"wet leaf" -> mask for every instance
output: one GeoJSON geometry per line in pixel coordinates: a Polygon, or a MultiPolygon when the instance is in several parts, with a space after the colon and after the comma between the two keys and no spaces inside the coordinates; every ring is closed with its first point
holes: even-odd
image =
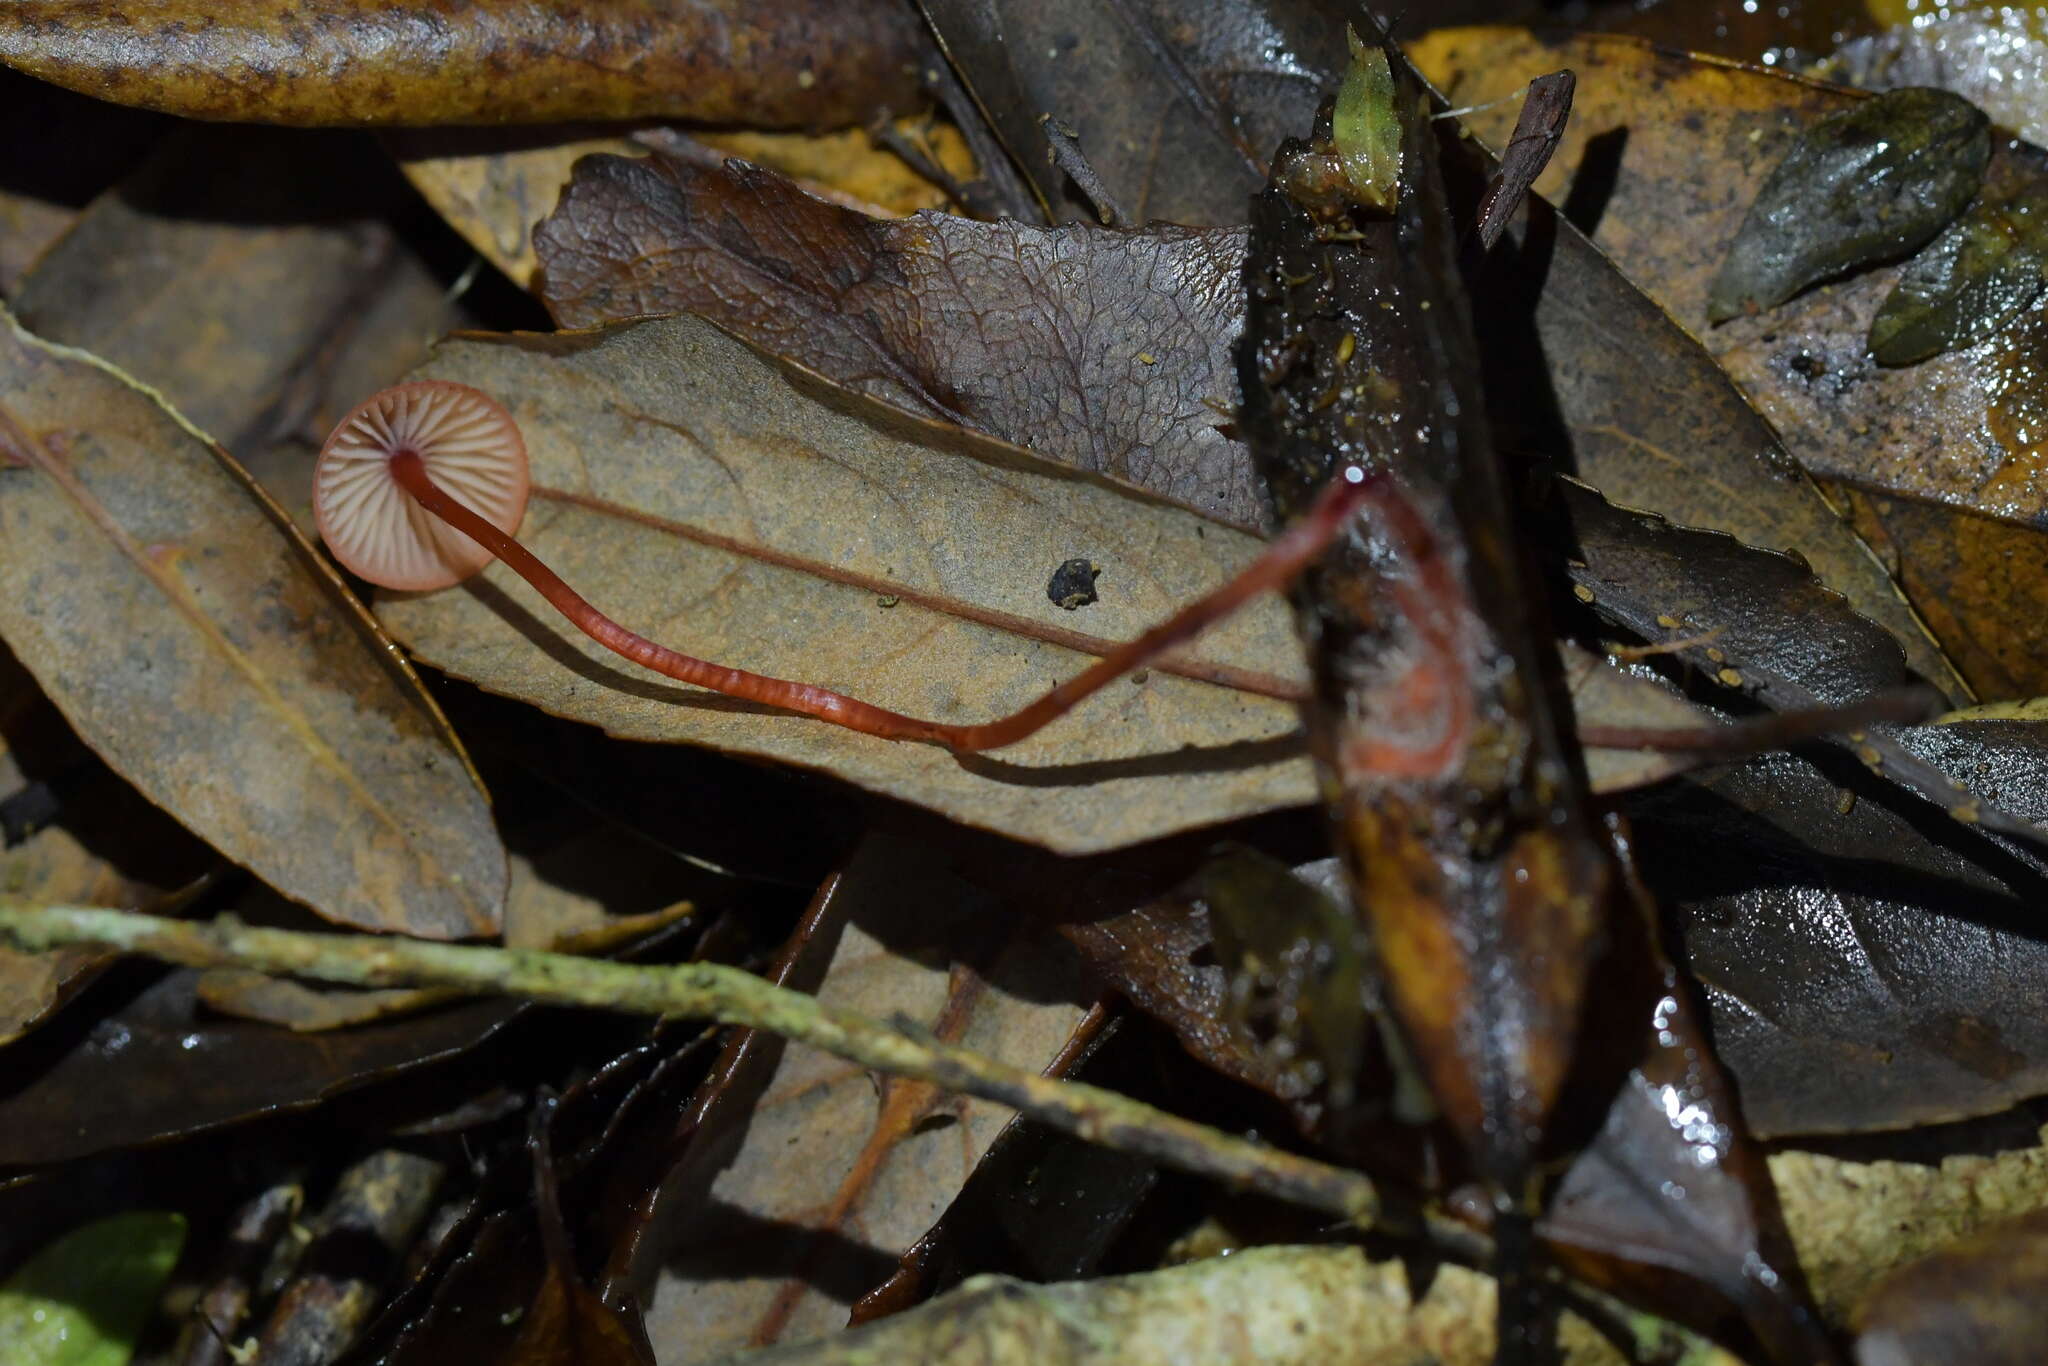
{"type": "Polygon", "coordinates": [[[1130,234],[1076,224],[1055,230],[931,215],[881,222],[807,196],[780,175],[741,165],[707,169],[658,154],[644,159],[595,158],[582,162],[558,209],[534,233],[544,272],[541,294],[562,325],[585,326],[651,313],[695,312],[841,383],[919,413],[975,428],[1065,462],[1116,475],[1241,525],[1263,525],[1264,505],[1240,445],[1221,431],[1236,396],[1228,372],[1229,347],[1241,324],[1238,236],[1168,228],[1130,234]]]}
{"type": "Polygon", "coordinates": [[[2048,1272],[2048,1212],[2038,1212],[1988,1228],[1888,1275],[1872,1289],[1853,1316],[1858,1366],[1916,1366],[1965,1361],[1984,1366],[2025,1366],[2048,1357],[2048,1307],[2043,1304],[2039,1288],[2048,1272]]]}
{"type": "Polygon", "coordinates": [[[136,1348],[136,1341],[155,1306],[155,1295],[176,1261],[185,1239],[186,1220],[176,1213],[128,1213],[83,1226],[43,1249],[0,1285],[0,1360],[11,1366],[125,1366],[136,1348]]]}
{"type": "MultiPolygon", "coordinates": [[[[1536,188],[1582,218],[1598,218],[1596,240],[1627,273],[1699,337],[1769,420],[1799,463],[1821,478],[1962,506],[2019,523],[2048,512],[2048,375],[2036,361],[2048,351],[2048,315],[2036,304],[1995,339],[1903,369],[1881,368],[1866,355],[1870,323],[1902,268],[1879,268],[1815,289],[1766,314],[1708,327],[1705,302],[1716,257],[1701,246],[1729,241],[1770,166],[1804,129],[1864,98],[1854,92],[1757,70],[1703,62],[1627,39],[1579,36],[1540,40],[1516,31],[1483,29],[1432,35],[1423,60],[1462,105],[1483,102],[1511,91],[1530,75],[1567,63],[1581,73],[1580,93],[1564,143],[1536,188]]],[[[2005,197],[2048,183],[2048,161],[2039,149],[2000,138],[1986,175],[1986,196],[2005,197]]],[[[1510,115],[1489,110],[1470,116],[1471,127],[1488,140],[1506,137],[1510,115]]],[[[1823,576],[1875,617],[1877,606],[1814,554],[1823,576]]],[[[1720,525],[1756,545],[1799,544],[1676,513],[1683,521],[1720,525]]],[[[1600,474],[1587,475],[1615,496],[1644,507],[1662,504],[1622,492],[1600,474]]]]}
{"type": "Polygon", "coordinates": [[[1035,3],[1031,0],[928,0],[924,7],[947,51],[1016,163],[1058,220],[1094,216],[1047,159],[1048,143],[1038,120],[1049,113],[1073,129],[1081,150],[1132,223],[1156,219],[1185,224],[1242,223],[1247,199],[1265,179],[1268,159],[1282,138],[1306,129],[1346,59],[1343,21],[1332,11],[1302,0],[1240,0],[1206,6],[1197,23],[1165,0],[1138,0],[1113,6],[1035,3]]]}
{"type": "Polygon", "coordinates": [[[683,5],[625,6],[580,0],[536,6],[517,0],[486,0],[443,11],[394,8],[362,0],[288,11],[254,0],[136,4],[115,0],[31,0],[10,6],[0,21],[0,60],[20,71],[97,98],[200,119],[314,125],[501,123],[668,116],[769,126],[824,126],[865,121],[880,107],[908,108],[918,101],[917,66],[928,58],[927,42],[909,7],[880,1],[784,0],[764,7],[703,0],[683,5]]]}
{"type": "Polygon", "coordinates": [[[1816,281],[1910,254],[1944,229],[1975,196],[1990,154],[1989,122],[1981,110],[1947,91],[1918,87],[1886,92],[1807,127],[1766,177],[1709,290],[1707,317],[1720,322],[1747,310],[1770,309],[1816,281]]]}
{"type": "MultiPolygon", "coordinates": [[[[1002,716],[1083,663],[1068,646],[1073,617],[1045,599],[1051,569],[1080,552],[1106,566],[1084,627],[1106,639],[1131,638],[1256,554],[1257,539],[988,441],[915,421],[775,365],[702,322],[679,317],[575,336],[454,340],[420,374],[472,383],[506,399],[525,431],[538,487],[523,540],[612,615],[650,636],[728,664],[825,685],[901,711],[947,720],[1002,716]]],[[[963,760],[930,746],[892,743],[639,676],[558,618],[501,565],[459,590],[381,603],[380,618],[424,660],[482,685],[627,737],[689,741],[819,768],[964,820],[1069,851],[1105,848],[1311,798],[1291,703],[1152,670],[1001,755],[963,760]]],[[[1195,644],[1195,655],[1258,672],[1293,671],[1300,654],[1276,602],[1244,612],[1195,644]]]]}
{"type": "MultiPolygon", "coordinates": [[[[1312,142],[1283,145],[1269,187],[1254,201],[1246,269],[1247,323],[1237,354],[1246,435],[1280,516],[1297,515],[1345,463],[1357,462],[1385,479],[1386,494],[1291,590],[1316,685],[1305,715],[1355,911],[1368,922],[1384,968],[1387,1000],[1430,1092],[1503,1211],[1533,1212],[1529,1166],[1562,1090],[1613,885],[1606,849],[1588,828],[1581,779],[1552,693],[1538,681],[1557,673],[1553,640],[1523,590],[1514,493],[1490,437],[1476,340],[1456,261],[1457,245],[1433,123],[1419,78],[1392,52],[1403,173],[1392,214],[1355,204],[1345,175],[1330,170],[1327,123],[1312,142]]],[[[1503,1299],[1503,1323],[1513,1322],[1526,1303],[1520,1286],[1503,1299]]]]}
{"type": "MultiPolygon", "coordinates": [[[[2048,1033],[2034,1004],[2048,969],[2048,950],[2036,933],[2041,877],[1994,855],[1941,817],[1898,805],[1861,766],[1817,754],[1765,756],[1738,767],[1637,795],[1630,803],[1649,877],[1673,919],[1684,964],[1705,988],[1718,1053],[1740,1082],[1744,1114],[1759,1134],[1830,1133],[1941,1123],[1999,1110],[2048,1089],[2048,1033]],[[1745,850],[1743,860],[1722,855],[1731,846],[1745,850]]],[[[2013,773],[2030,775],[2000,794],[2038,787],[2041,723],[1977,723],[2033,727],[2031,743],[2013,753],[2013,773]]]]}
{"type": "Polygon", "coordinates": [[[83,737],[122,775],[201,837],[290,897],[342,922],[440,937],[495,933],[503,899],[504,859],[483,795],[438,711],[329,570],[232,463],[149,394],[87,355],[44,344],[9,318],[0,342],[0,437],[0,633],[83,737]]]}
{"type": "Polygon", "coordinates": [[[1872,322],[1869,341],[1873,357],[1882,365],[1905,365],[1985,340],[2001,331],[2048,284],[2048,185],[2032,187],[2016,199],[1997,202],[1981,200],[1908,263],[1872,322]]]}

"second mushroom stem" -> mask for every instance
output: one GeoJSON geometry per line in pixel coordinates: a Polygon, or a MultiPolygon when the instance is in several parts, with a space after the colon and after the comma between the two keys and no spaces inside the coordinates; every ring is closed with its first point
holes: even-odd
{"type": "Polygon", "coordinates": [[[939,744],[958,752],[978,752],[1008,745],[1028,737],[1101,688],[1176,647],[1263,592],[1282,587],[1318,557],[1362,506],[1391,504],[1400,498],[1386,474],[1347,464],[1326,487],[1308,513],[1231,580],[1009,716],[980,724],[951,724],[914,718],[814,685],[766,676],[700,659],[648,640],[605,616],[520,543],[457,501],[431,480],[418,453],[402,449],[390,458],[391,476],[420,506],[496,555],[587,636],[626,659],[677,681],[809,716],[870,735],[939,744]]]}

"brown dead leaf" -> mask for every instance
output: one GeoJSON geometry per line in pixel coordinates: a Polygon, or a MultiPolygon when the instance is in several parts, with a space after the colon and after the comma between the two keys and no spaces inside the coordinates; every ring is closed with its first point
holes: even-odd
{"type": "Polygon", "coordinates": [[[1220,431],[1235,400],[1228,351],[1241,325],[1240,234],[1159,227],[1140,235],[1072,224],[1059,230],[934,215],[880,222],[812,198],[780,176],[741,164],[710,169],[658,154],[644,159],[594,158],[581,164],[555,213],[536,230],[544,299],[561,324],[587,326],[650,313],[699,312],[765,349],[911,411],[972,427],[1086,469],[1108,472],[1246,527],[1264,524],[1264,502],[1240,444],[1220,431]]]}
{"type": "MultiPolygon", "coordinates": [[[[533,288],[539,266],[531,236],[533,228],[553,209],[577,162],[589,155],[641,156],[651,148],[715,171],[729,157],[738,157],[788,174],[806,193],[868,215],[901,215],[946,205],[946,191],[921,177],[860,129],[821,134],[744,130],[714,131],[657,126],[626,133],[610,127],[587,127],[403,130],[386,133],[385,140],[414,186],[475,249],[516,283],[533,288]]],[[[963,180],[973,175],[973,160],[958,132],[947,125],[929,131],[923,118],[897,120],[898,131],[926,142],[939,164],[963,180]]]]}
{"type": "MultiPolygon", "coordinates": [[[[576,335],[455,339],[419,374],[471,383],[506,400],[526,432],[537,490],[524,541],[610,614],[652,637],[727,664],[821,684],[912,714],[950,720],[1001,716],[1084,664],[1071,615],[1046,600],[1046,579],[1060,563],[1083,553],[1106,567],[1081,627],[1102,640],[1129,639],[1257,554],[1257,538],[980,437],[919,421],[774,364],[700,320],[676,317],[576,335]]],[[[382,600],[380,616],[418,655],[441,669],[623,736],[705,744],[818,768],[963,820],[1071,852],[1111,847],[1312,798],[1292,703],[1176,676],[1160,668],[1113,687],[1042,733],[997,755],[962,759],[929,745],[895,744],[639,675],[570,628],[501,565],[457,591],[382,600]]],[[[1193,647],[1199,658],[1265,676],[1299,680],[1300,649],[1281,604],[1268,601],[1222,624],[1193,647]]]]}
{"type": "Polygon", "coordinates": [[[928,58],[929,42],[911,7],[886,0],[780,0],[770,5],[708,0],[679,4],[590,0],[479,0],[453,7],[395,6],[373,0],[285,9],[264,0],[24,0],[0,12],[0,61],[38,78],[105,100],[201,119],[312,125],[415,125],[676,117],[774,127],[823,127],[864,121],[880,107],[908,108],[919,99],[918,66],[928,58]]]}
{"type": "MultiPolygon", "coordinates": [[[[1536,189],[1560,203],[1599,215],[1595,241],[1706,344],[1785,439],[1793,455],[1817,476],[1967,508],[2022,523],[2048,512],[2048,443],[2040,416],[2048,407],[2048,311],[2035,306],[2000,337],[1908,367],[1882,368],[1866,356],[1868,328],[1903,267],[1882,267],[1809,292],[1784,306],[1709,328],[1706,313],[1709,281],[1763,180],[1801,131],[1864,98],[1859,93],[1758,70],[1702,61],[1627,39],[1586,35],[1541,40],[1514,29],[1474,29],[1433,34],[1416,45],[1419,60],[1461,105],[1506,95],[1530,75],[1568,64],[1580,73],[1579,95],[1566,139],[1536,189]]],[[[1999,138],[1987,178],[1987,194],[2041,184],[2048,168],[2040,150],[1999,138]]],[[[1505,136],[1513,118],[1510,106],[1473,114],[1472,128],[1488,140],[1505,136]]]]}
{"type": "Polygon", "coordinates": [[[0,353],[0,634],[90,745],[155,803],[286,895],[342,922],[442,938],[496,932],[506,871],[484,796],[438,710],[328,569],[230,460],[147,392],[87,354],[45,344],[8,317],[0,353]]]}
{"type": "MultiPolygon", "coordinates": [[[[201,875],[211,861],[208,851],[99,764],[69,730],[17,661],[0,645],[0,898],[38,904],[66,904],[137,908],[158,902],[167,892],[201,875]]],[[[0,1044],[20,1036],[86,985],[111,956],[81,945],[37,954],[0,949],[0,1044]]]]}
{"type": "MultiPolygon", "coordinates": [[[[702,1169],[709,1189],[683,1213],[646,1319],[649,1335],[666,1361],[681,1366],[745,1345],[810,1338],[843,1327],[850,1303],[893,1271],[897,1255],[935,1222],[1013,1112],[1000,1105],[945,1094],[924,1083],[876,1078],[842,1061],[791,1045],[762,1057],[773,1077],[727,1082],[757,1100],[741,1116],[743,1132],[708,1126],[697,1134],[691,1164],[702,1169]]],[[[919,1029],[1023,1066],[1040,1067],[1056,1056],[1085,1011],[1077,960],[1054,937],[1005,917],[996,898],[947,872],[942,849],[879,836],[865,846],[827,892],[846,920],[817,998],[876,1018],[901,1018],[919,1029]]]]}
{"type": "Polygon", "coordinates": [[[2040,528],[1984,517],[1950,505],[1893,498],[1838,485],[1837,497],[1860,534],[1889,558],[1902,589],[1980,698],[2048,697],[2048,536],[2040,528]]]}
{"type": "Polygon", "coordinates": [[[47,339],[92,351],[166,395],[182,414],[241,458],[265,452],[321,410],[351,407],[360,393],[329,394],[322,382],[339,367],[341,383],[386,382],[419,359],[425,340],[461,319],[385,221],[405,209],[405,187],[361,135],[189,127],[167,141],[132,175],[94,201],[71,232],[41,260],[16,297],[22,322],[47,339]],[[367,365],[350,353],[392,301],[408,309],[410,356],[384,354],[367,365]]]}

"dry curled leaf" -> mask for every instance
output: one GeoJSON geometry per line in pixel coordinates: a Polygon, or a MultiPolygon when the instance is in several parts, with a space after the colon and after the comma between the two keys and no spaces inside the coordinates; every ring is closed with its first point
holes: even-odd
{"type": "Polygon", "coordinates": [[[87,742],[155,804],[287,896],[341,922],[441,938],[495,933],[507,874],[484,794],[438,710],[330,570],[231,461],[149,393],[88,354],[48,345],[5,316],[0,351],[0,635],[87,742]]]}
{"type": "Polygon", "coordinates": [[[293,8],[258,0],[22,0],[0,11],[0,62],[93,97],[193,118],[306,125],[501,123],[670,116],[768,126],[819,126],[863,122],[881,107],[916,103],[928,43],[910,7],[885,0],[781,0],[769,5],[720,0],[656,3],[651,0],[477,0],[456,6],[418,7],[359,0],[293,8]]]}
{"type": "MultiPolygon", "coordinates": [[[[679,317],[556,337],[457,338],[418,374],[462,381],[502,396],[525,430],[537,488],[522,539],[603,609],[648,636],[724,663],[824,685],[903,712],[949,721],[999,717],[1086,664],[1074,618],[1046,600],[1047,576],[1083,552],[1106,567],[1081,627],[1099,638],[1130,639],[1258,553],[1257,538],[980,437],[922,422],[773,363],[700,320],[679,317]]],[[[1178,676],[1161,666],[1117,684],[1033,738],[994,755],[960,758],[929,745],[893,743],[641,675],[577,633],[500,565],[458,590],[380,602],[379,617],[424,660],[484,686],[627,737],[699,743],[818,768],[974,823],[1071,852],[1111,847],[1312,798],[1291,701],[1178,676]]],[[[1283,610],[1269,601],[1223,623],[1193,645],[1191,657],[1245,672],[1214,674],[1290,696],[1301,658],[1283,610]]]]}
{"type": "Polygon", "coordinates": [[[1235,280],[1243,245],[1238,234],[1159,227],[1139,234],[1075,225],[1054,229],[932,215],[882,222],[815,199],[774,173],[738,163],[710,169],[658,154],[644,159],[594,157],[582,162],[555,212],[534,233],[543,269],[541,293],[559,323],[586,326],[652,313],[694,312],[848,386],[920,413],[972,427],[1066,462],[1119,476],[1244,526],[1263,524],[1264,504],[1240,445],[1220,430],[1236,397],[1228,375],[1228,349],[1242,322],[1235,280]]]}

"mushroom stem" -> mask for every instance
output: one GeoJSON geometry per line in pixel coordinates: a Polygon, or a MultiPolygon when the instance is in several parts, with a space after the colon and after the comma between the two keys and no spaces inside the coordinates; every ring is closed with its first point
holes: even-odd
{"type": "Polygon", "coordinates": [[[586,635],[624,658],[677,681],[816,718],[881,738],[937,743],[958,752],[977,752],[1006,746],[1028,737],[1103,687],[1179,645],[1261,593],[1284,586],[1322,552],[1363,505],[1385,506],[1397,498],[1386,475],[1349,464],[1323,491],[1308,513],[1228,582],[1008,717],[980,724],[949,724],[913,718],[824,688],[715,664],[665,647],[623,627],[589,603],[523,545],[443,491],[429,477],[419,453],[402,447],[388,458],[392,479],[425,509],[497,556],[586,635]]]}

